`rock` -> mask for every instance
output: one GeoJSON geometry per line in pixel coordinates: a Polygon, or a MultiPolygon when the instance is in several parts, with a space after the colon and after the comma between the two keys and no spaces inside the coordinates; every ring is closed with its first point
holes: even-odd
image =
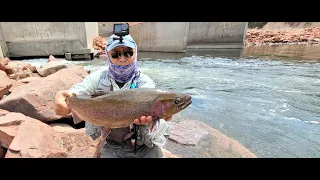
{"type": "MultiPolygon", "coordinates": [[[[168,150],[173,153],[185,158],[256,158],[256,155],[242,145],[234,139],[228,137],[222,133],[215,129],[199,121],[193,120],[188,120],[184,123],[185,125],[189,124],[189,126],[195,126],[198,128],[202,129],[202,131],[207,131],[208,135],[200,139],[197,146],[189,146],[180,144],[170,140],[167,142],[164,148],[168,150]]],[[[170,126],[177,123],[169,122],[170,126]]]]}
{"type": "Polygon", "coordinates": [[[5,149],[4,148],[0,146],[0,159],[5,157],[5,149]]]}
{"type": "Polygon", "coordinates": [[[59,135],[48,125],[39,121],[35,119],[32,119],[22,122],[17,132],[17,134],[10,145],[6,154],[5,158],[65,158],[68,156],[66,151],[63,147],[63,142],[59,135]]]}
{"type": "Polygon", "coordinates": [[[20,113],[11,112],[4,115],[5,116],[0,116],[0,143],[2,147],[8,148],[12,141],[15,136],[16,136],[18,128],[19,128],[20,124],[26,120],[30,120],[31,118],[24,115],[20,113]]]}
{"type": "Polygon", "coordinates": [[[30,71],[30,67],[32,70],[32,65],[29,63],[28,63],[21,61],[10,61],[6,66],[6,71],[8,75],[16,73],[20,71],[29,69],[30,71]]]}
{"type": "MultiPolygon", "coordinates": [[[[20,112],[26,115],[44,122],[48,122],[63,118],[63,117],[55,115],[54,106],[52,99],[53,94],[61,90],[65,90],[70,88],[75,84],[82,81],[85,76],[88,75],[85,70],[77,67],[71,68],[63,69],[38,81],[34,81],[19,87],[9,95],[0,101],[0,109],[4,109],[13,112],[20,112]]],[[[69,115],[66,117],[70,117],[69,115]]]]}
{"type": "Polygon", "coordinates": [[[96,37],[93,40],[93,48],[96,50],[98,50],[99,54],[104,55],[102,54],[106,54],[105,50],[106,44],[108,40],[108,38],[100,36],[96,37]]]}
{"type": "Polygon", "coordinates": [[[4,71],[5,73],[5,69],[6,69],[4,65],[0,63],[0,71],[4,71]]]}
{"type": "Polygon", "coordinates": [[[3,97],[9,90],[12,86],[12,83],[6,73],[2,71],[0,71],[0,101],[3,97]]]}
{"type": "Polygon", "coordinates": [[[67,124],[61,123],[50,123],[49,126],[51,126],[57,133],[61,133],[68,132],[76,131],[76,129],[75,129],[71,126],[67,124]]]}
{"type": "Polygon", "coordinates": [[[245,44],[254,45],[259,45],[263,44],[264,45],[270,42],[280,42],[286,44],[298,44],[302,42],[311,44],[314,43],[318,43],[319,41],[313,39],[318,38],[319,38],[320,34],[320,30],[319,26],[314,28],[302,29],[291,29],[275,30],[255,29],[251,29],[247,30],[246,37],[246,41],[248,41],[249,42],[245,44]]]}
{"type": "Polygon", "coordinates": [[[6,57],[7,58],[4,58],[0,59],[0,64],[4,65],[5,67],[10,61],[10,59],[6,57]]]}
{"type": "Polygon", "coordinates": [[[37,72],[35,69],[35,67],[28,63],[21,61],[10,61],[7,65],[5,71],[8,75],[10,79],[14,79],[16,80],[23,79],[23,78],[36,76],[36,74],[33,74],[37,72]]]}
{"type": "Polygon", "coordinates": [[[92,140],[91,137],[85,134],[85,128],[78,129],[74,129],[69,127],[56,126],[55,130],[60,134],[61,138],[63,141],[63,146],[67,152],[69,158],[96,158],[96,153],[98,144],[100,139],[92,140]]]}
{"type": "Polygon", "coordinates": [[[41,79],[42,79],[42,77],[38,77],[34,76],[35,77],[30,77],[19,80],[19,82],[26,84],[31,83],[29,82],[37,81],[41,79]]]}
{"type": "Polygon", "coordinates": [[[215,129],[212,128],[206,124],[199,121],[193,121],[194,123],[205,130],[210,133],[211,137],[211,143],[209,143],[211,147],[211,153],[216,157],[220,157],[249,158],[256,158],[256,155],[242,145],[237,141],[233,139],[228,137],[219,131],[215,129]]]}
{"type": "Polygon", "coordinates": [[[164,158],[182,158],[180,156],[172,154],[171,152],[163,148],[161,148],[162,151],[164,155],[164,158]]]}
{"type": "Polygon", "coordinates": [[[170,132],[169,139],[184,145],[190,145],[197,146],[201,138],[203,138],[209,134],[209,133],[193,123],[192,121],[182,121],[178,123],[174,123],[170,122],[170,132]]]}
{"type": "Polygon", "coordinates": [[[9,78],[11,79],[18,80],[29,77],[32,77],[36,75],[29,69],[24,69],[26,70],[19,70],[12,74],[9,74],[9,78]]]}
{"type": "Polygon", "coordinates": [[[5,115],[9,113],[9,111],[1,109],[0,110],[0,117],[5,115]]]}
{"type": "Polygon", "coordinates": [[[67,68],[67,65],[66,65],[59,61],[51,61],[53,62],[49,62],[42,65],[38,68],[37,67],[37,72],[38,72],[40,76],[45,77],[54,73],[62,69],[67,68]]]}
{"type": "Polygon", "coordinates": [[[24,85],[26,84],[13,79],[10,79],[10,81],[12,84],[12,86],[9,90],[9,92],[12,92],[19,87],[24,85]]]}
{"type": "Polygon", "coordinates": [[[45,63],[54,62],[52,61],[57,61],[57,59],[52,55],[50,55],[48,61],[45,63]]]}

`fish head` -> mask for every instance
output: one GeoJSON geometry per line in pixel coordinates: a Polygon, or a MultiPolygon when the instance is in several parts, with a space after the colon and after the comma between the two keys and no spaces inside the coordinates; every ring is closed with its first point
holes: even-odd
{"type": "Polygon", "coordinates": [[[166,118],[170,117],[175,114],[183,110],[189,106],[192,102],[192,98],[190,95],[182,93],[166,91],[162,91],[156,99],[153,106],[153,114],[158,117],[162,118],[166,118]]]}

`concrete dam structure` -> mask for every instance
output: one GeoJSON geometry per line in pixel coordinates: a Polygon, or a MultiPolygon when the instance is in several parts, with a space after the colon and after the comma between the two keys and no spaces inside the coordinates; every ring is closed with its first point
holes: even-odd
{"type": "MultiPolygon", "coordinates": [[[[95,52],[92,46],[93,38],[99,35],[108,36],[113,32],[113,24],[118,22],[26,22],[0,22],[0,58],[7,57],[36,57],[53,55],[56,56],[65,56],[67,60],[82,59],[93,59],[95,52]]],[[[130,33],[138,45],[138,51],[161,52],[185,52],[189,49],[204,49],[227,48],[242,48],[248,24],[247,22],[142,22],[134,25],[130,27],[130,33]]]]}
{"type": "Polygon", "coordinates": [[[98,22],[0,22],[0,40],[1,44],[0,53],[0,58],[4,56],[11,57],[37,57],[53,55],[56,56],[62,56],[66,55],[66,59],[79,58],[84,58],[86,59],[93,55],[93,49],[92,45],[94,37],[98,36],[98,22]]]}

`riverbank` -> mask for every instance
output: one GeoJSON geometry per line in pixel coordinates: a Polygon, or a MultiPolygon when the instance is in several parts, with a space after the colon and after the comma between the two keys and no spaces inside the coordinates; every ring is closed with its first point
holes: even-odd
{"type": "Polygon", "coordinates": [[[244,43],[245,47],[251,46],[272,45],[278,45],[299,44],[320,44],[320,27],[315,27],[313,28],[300,28],[294,29],[296,28],[288,29],[263,29],[265,28],[259,29],[248,29],[246,34],[246,38],[244,43]]]}

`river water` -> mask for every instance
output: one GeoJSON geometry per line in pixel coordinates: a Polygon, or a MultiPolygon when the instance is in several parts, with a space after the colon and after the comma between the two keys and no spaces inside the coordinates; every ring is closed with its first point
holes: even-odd
{"type": "MultiPolygon", "coordinates": [[[[194,102],[175,119],[195,119],[206,123],[230,137],[235,139],[259,157],[320,157],[320,52],[320,46],[314,45],[281,45],[283,46],[249,47],[242,50],[213,50],[191,51],[184,53],[160,53],[140,52],[138,64],[142,72],[149,75],[157,84],[159,88],[170,89],[191,94],[194,102]]],[[[96,59],[92,61],[75,62],[65,61],[66,63],[79,64],[88,69],[95,70],[106,66],[106,60],[96,59]]],[[[44,63],[47,59],[24,60],[38,66],[44,63]]]]}

